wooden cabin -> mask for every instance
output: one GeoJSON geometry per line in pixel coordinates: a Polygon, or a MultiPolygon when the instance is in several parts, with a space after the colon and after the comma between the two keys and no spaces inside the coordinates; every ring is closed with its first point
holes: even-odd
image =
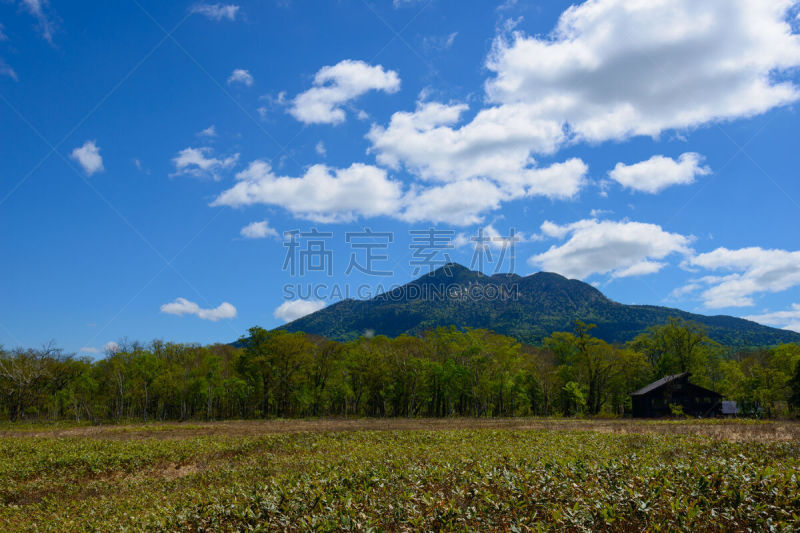
{"type": "Polygon", "coordinates": [[[671,406],[681,406],[684,414],[697,417],[711,417],[721,414],[722,396],[714,391],[695,385],[689,382],[690,373],[686,372],[679,374],[666,376],[630,394],[632,398],[633,416],[637,418],[658,418],[672,415],[671,406]]]}

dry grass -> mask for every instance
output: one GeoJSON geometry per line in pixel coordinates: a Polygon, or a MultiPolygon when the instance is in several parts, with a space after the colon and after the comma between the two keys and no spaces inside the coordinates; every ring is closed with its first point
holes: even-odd
{"type": "Polygon", "coordinates": [[[800,423],[779,421],[711,420],[550,419],[546,418],[482,419],[456,418],[448,419],[327,419],[130,424],[95,426],[10,424],[0,428],[0,531],[102,531],[385,530],[389,531],[450,530],[644,531],[657,529],[673,531],[762,531],[774,524],[776,531],[799,531],[800,518],[800,423]]]}
{"type": "Polygon", "coordinates": [[[708,420],[559,419],[555,418],[460,418],[416,419],[388,418],[380,419],[247,420],[242,421],[130,424],[90,426],[30,426],[23,428],[8,426],[0,431],[0,437],[43,437],[47,438],[78,437],[119,440],[148,438],[163,439],[178,439],[201,436],[255,436],[273,434],[309,432],[377,431],[444,430],[465,429],[505,429],[559,431],[586,431],[603,433],[634,434],[640,433],[659,434],[699,435],[731,441],[787,441],[800,440],[800,421],[708,420]]]}

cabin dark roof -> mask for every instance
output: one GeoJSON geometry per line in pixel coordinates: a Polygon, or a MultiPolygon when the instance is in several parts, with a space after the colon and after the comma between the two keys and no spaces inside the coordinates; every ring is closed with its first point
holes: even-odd
{"type": "Polygon", "coordinates": [[[637,396],[646,394],[663,386],[675,380],[680,379],[689,375],[688,371],[680,374],[666,376],[634,392],[630,393],[631,396],[637,396]]]}

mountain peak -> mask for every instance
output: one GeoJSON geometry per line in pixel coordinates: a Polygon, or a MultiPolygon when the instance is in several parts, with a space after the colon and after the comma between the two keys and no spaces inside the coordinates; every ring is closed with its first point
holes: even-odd
{"type": "Polygon", "coordinates": [[[428,273],[427,276],[440,277],[452,277],[466,273],[480,274],[479,272],[473,271],[466,267],[456,262],[450,262],[428,273]]]}
{"type": "Polygon", "coordinates": [[[711,338],[723,344],[756,346],[800,341],[800,334],[772,328],[734,317],[710,317],[662,307],[619,304],[605,297],[602,292],[587,283],[550,272],[539,272],[523,277],[511,273],[488,276],[459,264],[451,262],[404,285],[369,300],[349,300],[344,304],[333,305],[283,326],[288,331],[302,331],[342,341],[353,340],[367,331],[392,337],[404,334],[416,335],[441,326],[483,328],[511,336],[523,342],[537,344],[554,332],[571,330],[575,320],[596,324],[593,334],[609,342],[626,342],[652,326],[665,323],[672,316],[704,324],[711,338]]]}
{"type": "Polygon", "coordinates": [[[407,285],[453,284],[459,284],[477,280],[486,277],[480,272],[471,270],[463,265],[453,262],[451,262],[421,276],[407,285]]]}

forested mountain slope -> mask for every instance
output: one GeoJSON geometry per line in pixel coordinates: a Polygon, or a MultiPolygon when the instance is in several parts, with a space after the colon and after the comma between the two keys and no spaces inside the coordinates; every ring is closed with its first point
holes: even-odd
{"type": "Polygon", "coordinates": [[[665,307],[642,305],[626,305],[612,301],[591,285],[552,273],[541,272],[524,277],[513,274],[488,276],[456,264],[450,264],[392,291],[368,300],[345,300],[285,325],[282,329],[311,333],[342,341],[354,339],[366,333],[393,337],[402,334],[417,334],[434,327],[454,325],[460,328],[486,328],[515,338],[523,342],[536,344],[555,331],[570,330],[575,319],[598,325],[594,335],[609,342],[623,342],[631,339],[651,326],[665,323],[669,317],[678,317],[705,325],[711,338],[725,345],[756,346],[800,341],[800,334],[765,326],[746,320],[729,316],[705,316],[665,307]]]}

